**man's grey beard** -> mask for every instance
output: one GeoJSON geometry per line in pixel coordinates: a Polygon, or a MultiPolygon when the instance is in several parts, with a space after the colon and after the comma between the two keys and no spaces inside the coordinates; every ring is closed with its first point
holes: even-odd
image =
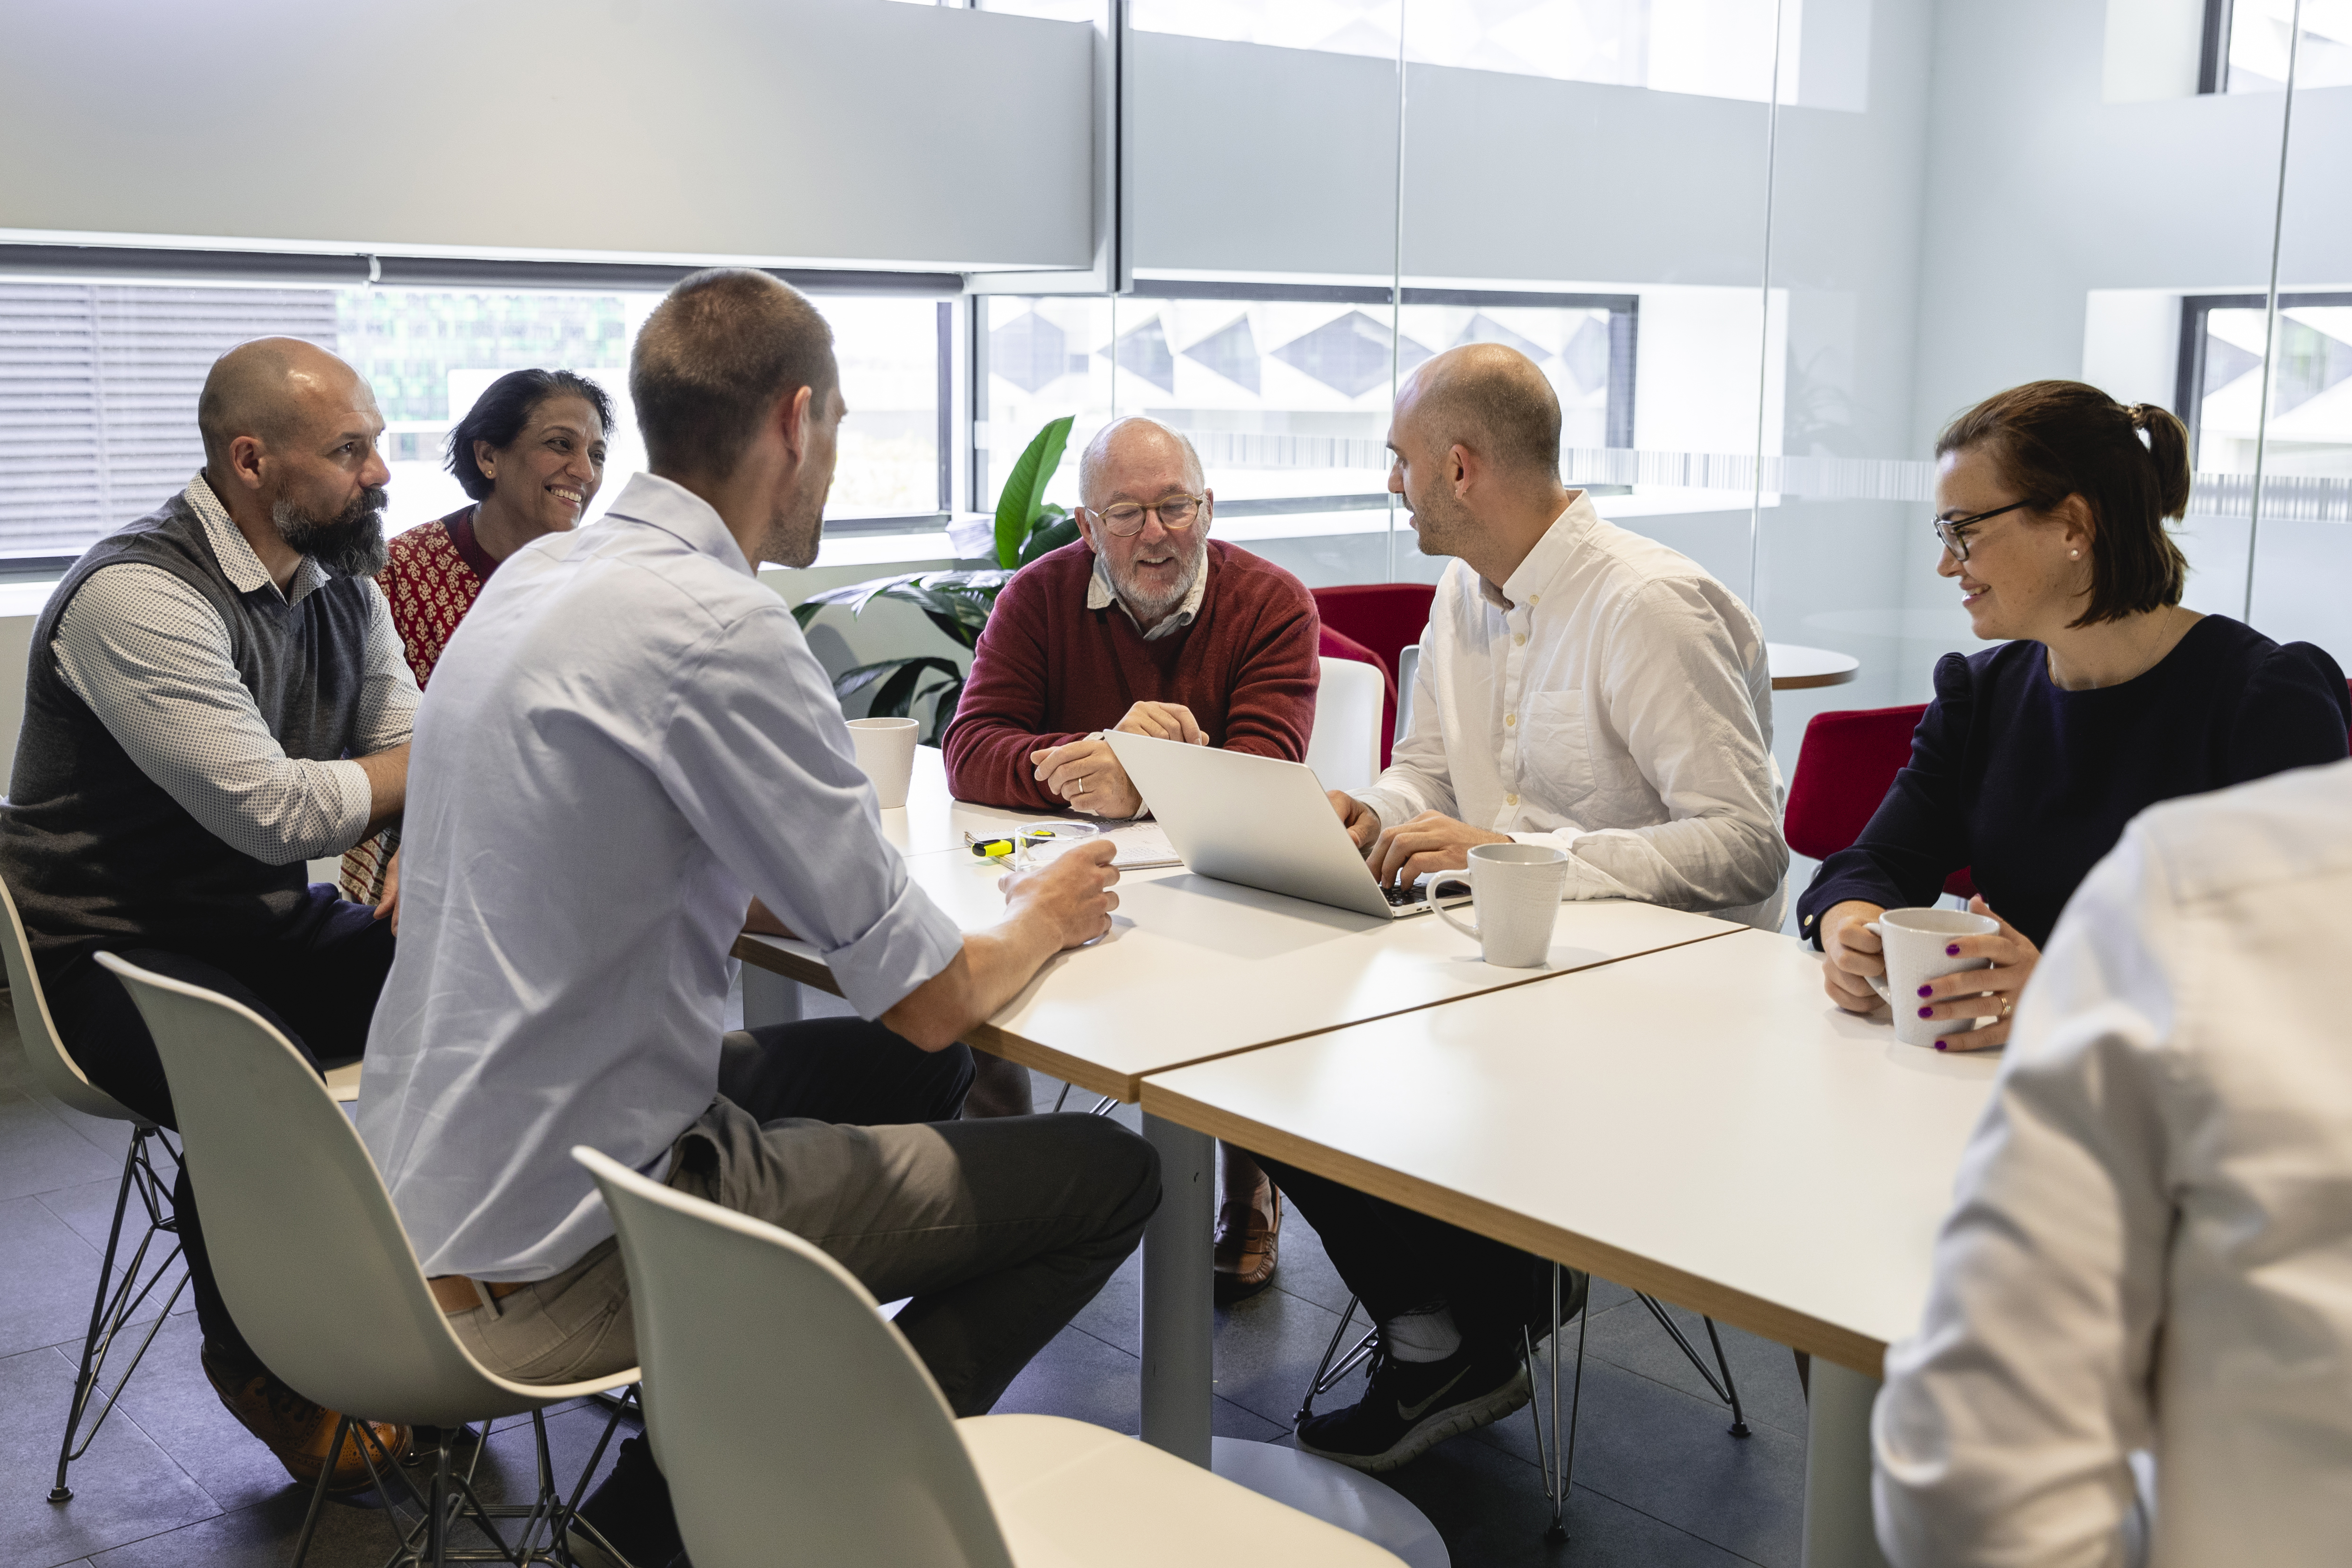
{"type": "Polygon", "coordinates": [[[1191,552],[1180,579],[1160,595],[1146,596],[1130,581],[1120,581],[1117,572],[1109,573],[1114,589],[1139,623],[1148,628],[1154,626],[1181,605],[1195,585],[1205,564],[1206,531],[1197,527],[1192,532],[1191,552]]]}
{"type": "Polygon", "coordinates": [[[315,560],[339,577],[373,576],[387,562],[387,549],[383,531],[383,510],[389,497],[383,487],[368,487],[335,517],[321,520],[282,499],[272,507],[272,520],[289,548],[315,560]]]}

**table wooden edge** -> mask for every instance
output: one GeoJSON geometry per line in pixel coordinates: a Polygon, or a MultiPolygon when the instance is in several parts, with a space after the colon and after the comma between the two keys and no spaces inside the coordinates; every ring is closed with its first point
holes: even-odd
{"type": "Polygon", "coordinates": [[[1857,679],[1860,670],[1856,668],[1807,675],[1776,676],[1771,679],[1770,685],[1774,691],[1824,688],[1850,682],[1857,679]]]}
{"type": "MultiPolygon", "coordinates": [[[[984,1023],[966,1037],[964,1043],[1066,1081],[1083,1090],[1132,1104],[1139,1098],[1141,1075],[1114,1073],[984,1023]]],[[[826,964],[745,933],[738,938],[730,954],[743,963],[837,996],[843,994],[826,964]]]]}
{"type": "Polygon", "coordinates": [[[1669,1266],[1274,1129],[1195,1100],[1165,1086],[1156,1074],[1144,1079],[1141,1102],[1144,1111],[1303,1169],[1481,1235],[1659,1298],[1875,1378],[1883,1375],[1885,1342],[1669,1266]]]}

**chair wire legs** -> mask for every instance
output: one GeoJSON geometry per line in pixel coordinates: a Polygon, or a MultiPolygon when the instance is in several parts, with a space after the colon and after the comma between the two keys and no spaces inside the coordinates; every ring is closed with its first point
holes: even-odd
{"type": "Polygon", "coordinates": [[[187,1283],[184,1271],[110,1390],[101,1388],[106,1363],[116,1338],[148,1300],[180,1256],[168,1186],[152,1166],[148,1141],[153,1139],[176,1163],[177,1152],[159,1128],[134,1124],[125,1156],[118,1194],[48,1501],[63,1504],[74,1496],[67,1482],[68,1465],[87,1451],[187,1283]],[[114,1268],[131,1199],[134,1193],[145,1213],[146,1226],[117,1281],[114,1268]],[[151,1272],[143,1272],[157,1235],[171,1234],[173,1245],[151,1272]],[[98,1396],[95,1415],[90,1414],[94,1395],[98,1396]]]}
{"type": "MultiPolygon", "coordinates": [[[[1569,1539],[1564,1519],[1566,1500],[1572,1484],[1574,1451],[1590,1301],[1578,1315],[1579,1338],[1576,1352],[1576,1363],[1563,1443],[1559,1398],[1559,1369],[1564,1305],[1564,1268],[1556,1262],[1552,1266],[1552,1307],[1549,1360],[1549,1442],[1547,1447],[1540,1401],[1531,1398],[1529,1409],[1536,1429],[1538,1458],[1551,1518],[1545,1538],[1554,1543],[1565,1543],[1569,1539]]],[[[1536,1350],[1531,1332],[1523,1327],[1523,1343],[1531,1376],[1536,1366],[1536,1350]]]]}
{"type": "MultiPolygon", "coordinates": [[[[471,1458],[460,1468],[453,1459],[454,1432],[444,1430],[431,1453],[416,1458],[432,1468],[425,1492],[376,1438],[372,1426],[347,1415],[341,1419],[330,1454],[339,1454],[347,1435],[355,1441],[396,1544],[386,1568],[444,1568],[447,1563],[501,1562],[512,1565],[572,1563],[564,1534],[622,1417],[635,1403],[634,1387],[613,1405],[604,1430],[568,1500],[558,1493],[543,1412],[532,1410],[534,1485],[529,1504],[485,1504],[475,1484],[493,1424],[486,1422],[471,1458]],[[459,1523],[469,1523],[483,1540],[483,1545],[460,1547],[455,1541],[459,1523]],[[509,1518],[523,1521],[520,1536],[510,1542],[497,1521],[509,1518]],[[404,1502],[416,1516],[413,1521],[404,1515],[404,1502]]],[[[293,1560],[294,1568],[301,1568],[320,1514],[331,1469],[322,1473],[314,1488],[293,1560]]]]}
{"type": "MultiPolygon", "coordinates": [[[[1108,1114],[1120,1103],[1113,1097],[1099,1097],[1097,1103],[1087,1114],[1099,1116],[1108,1114]]],[[[1054,1104],[1053,1111],[1057,1114],[1065,1109],[1073,1086],[1066,1081],[1054,1104]]]]}
{"type": "Polygon", "coordinates": [[[1376,1323],[1347,1354],[1333,1364],[1359,1304],[1359,1299],[1351,1297],[1313,1374],[1294,1420],[1294,1429],[1312,1416],[1314,1400],[1330,1390],[1370,1356],[1379,1336],[1376,1323]]]}
{"type": "Polygon", "coordinates": [[[1702,1318],[1716,1363],[1712,1370],[1655,1299],[1643,1292],[1637,1297],[1664,1328],[1717,1398],[1730,1408],[1733,1419],[1727,1433],[1741,1439],[1751,1436],[1717,1328],[1711,1318],[1702,1318]]]}

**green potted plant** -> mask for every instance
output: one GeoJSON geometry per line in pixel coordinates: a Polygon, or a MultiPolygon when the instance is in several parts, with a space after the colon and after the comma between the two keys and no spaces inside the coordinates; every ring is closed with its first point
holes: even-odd
{"type": "MultiPolygon", "coordinates": [[[[854,616],[877,599],[891,599],[915,605],[945,635],[968,650],[974,647],[1000,592],[1019,568],[1078,537],[1076,525],[1064,508],[1044,502],[1044,491],[1061,460],[1075,416],[1066,416],[1048,423],[1032,440],[1006,479],[995,513],[993,546],[999,567],[910,574],[872,580],[814,594],[793,609],[803,630],[827,605],[845,605],[854,616]]],[[[938,745],[953,716],[966,676],[952,659],[934,655],[908,655],[861,665],[841,672],[833,684],[842,700],[874,687],[867,711],[872,717],[907,717],[924,698],[933,699],[931,723],[924,743],[938,745]]]]}

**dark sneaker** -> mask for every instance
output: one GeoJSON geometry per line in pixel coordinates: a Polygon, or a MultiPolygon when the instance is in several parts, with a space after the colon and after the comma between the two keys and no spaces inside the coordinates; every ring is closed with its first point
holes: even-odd
{"type": "Polygon", "coordinates": [[[621,1443],[613,1470],[583,1502],[566,1533],[566,1546],[582,1568],[667,1568],[683,1551],[666,1482],[654,1461],[648,1439],[639,1435],[621,1443]]]}
{"type": "Polygon", "coordinates": [[[1531,1388],[1519,1343],[1515,1341],[1476,1348],[1466,1343],[1455,1355],[1435,1363],[1405,1363],[1376,1351],[1365,1396],[1348,1409],[1313,1416],[1297,1428],[1295,1438],[1299,1450],[1371,1473],[1399,1468],[1444,1440],[1505,1417],[1528,1402],[1531,1388]]]}

